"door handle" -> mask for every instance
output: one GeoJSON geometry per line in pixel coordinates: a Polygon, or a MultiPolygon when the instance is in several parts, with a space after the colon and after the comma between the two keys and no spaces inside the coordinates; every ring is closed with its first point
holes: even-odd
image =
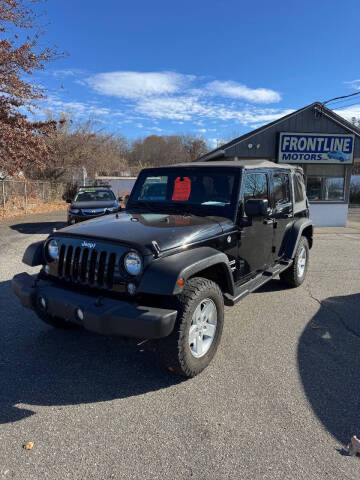
{"type": "Polygon", "coordinates": [[[269,219],[264,219],[263,224],[269,225],[274,223],[274,219],[267,218],[269,219]]]}

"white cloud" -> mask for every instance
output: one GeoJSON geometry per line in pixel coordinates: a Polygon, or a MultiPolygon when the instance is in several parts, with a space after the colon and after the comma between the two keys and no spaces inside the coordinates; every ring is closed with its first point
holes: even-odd
{"type": "Polygon", "coordinates": [[[59,113],[62,112],[67,112],[71,113],[74,117],[91,116],[108,116],[112,111],[108,108],[85,102],[69,101],[61,101],[58,97],[49,95],[47,99],[43,106],[44,109],[48,108],[59,113]]]}
{"type": "Polygon", "coordinates": [[[334,112],[351,122],[352,118],[356,117],[354,118],[360,119],[360,105],[354,105],[346,108],[335,110],[334,111],[334,112]]]}
{"type": "Polygon", "coordinates": [[[352,88],[356,90],[360,90],[360,79],[355,79],[355,80],[344,82],[344,83],[348,85],[352,88]]]}
{"type": "Polygon", "coordinates": [[[150,117],[171,119],[174,120],[191,120],[194,115],[203,115],[206,109],[193,97],[158,97],[140,100],[136,107],[137,111],[150,117]]]}
{"type": "MultiPolygon", "coordinates": [[[[252,88],[234,81],[209,81],[207,78],[167,71],[155,72],[117,71],[90,75],[77,69],[53,71],[53,75],[73,77],[72,82],[83,85],[83,89],[90,87],[99,94],[111,97],[108,102],[102,97],[96,96],[94,101],[64,101],[61,92],[49,98],[45,105],[56,112],[68,111],[75,117],[97,116],[105,118],[106,116],[117,118],[117,125],[132,124],[138,128],[146,129],[147,122],[150,118],[153,125],[168,119],[178,126],[190,121],[194,129],[201,133],[210,132],[209,126],[217,126],[219,121],[253,127],[272,121],[293,111],[279,108],[271,108],[268,104],[281,101],[281,95],[277,91],[264,88],[252,88]],[[117,100],[118,106],[114,105],[114,96],[117,100]]],[[[157,127],[160,133],[161,128],[157,127]]]]}
{"type": "Polygon", "coordinates": [[[270,89],[260,88],[252,89],[246,86],[233,81],[214,81],[209,83],[205,86],[205,90],[208,94],[213,95],[237,99],[242,99],[254,103],[273,103],[281,101],[281,95],[277,92],[270,89]]]}
{"type": "Polygon", "coordinates": [[[85,74],[85,71],[80,69],[75,69],[77,68],[73,69],[54,70],[50,72],[53,76],[58,77],[74,77],[78,75],[85,74]]]}
{"type": "Polygon", "coordinates": [[[173,72],[147,72],[120,71],[116,72],[102,73],[87,78],[87,83],[99,93],[107,95],[129,99],[137,99],[155,95],[174,94],[184,87],[196,77],[193,76],[180,74],[173,72]]]}
{"type": "Polygon", "coordinates": [[[166,96],[179,94],[179,95],[197,98],[216,96],[227,98],[238,99],[253,103],[261,103],[266,104],[279,102],[282,96],[277,92],[273,90],[264,88],[252,88],[234,81],[214,81],[200,85],[204,82],[202,78],[198,78],[194,75],[187,75],[169,71],[157,72],[114,71],[116,72],[101,73],[91,76],[86,79],[86,83],[91,86],[94,90],[101,94],[127,99],[138,100],[154,97],[166,96]],[[196,79],[197,85],[193,86],[196,79]]]}
{"type": "Polygon", "coordinates": [[[222,142],[222,140],[218,138],[207,138],[207,142],[208,142],[211,148],[217,148],[222,142]]]}
{"type": "Polygon", "coordinates": [[[194,120],[194,117],[209,118],[220,120],[236,120],[245,125],[253,123],[264,123],[272,121],[282,116],[292,112],[294,110],[283,110],[266,108],[248,107],[240,110],[224,104],[211,103],[203,101],[191,96],[183,96],[181,97],[151,98],[139,101],[136,106],[137,111],[150,117],[185,121],[194,120]]]}

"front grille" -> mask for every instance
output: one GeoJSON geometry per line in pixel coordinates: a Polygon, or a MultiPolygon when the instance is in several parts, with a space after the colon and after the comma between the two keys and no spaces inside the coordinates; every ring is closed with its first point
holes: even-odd
{"type": "Polygon", "coordinates": [[[117,257],[116,253],[100,249],[92,249],[85,247],[62,244],[60,250],[58,262],[57,273],[58,277],[66,281],[97,287],[111,289],[114,284],[114,279],[116,268],[117,257]]]}
{"type": "Polygon", "coordinates": [[[96,209],[82,209],[82,213],[86,215],[97,215],[105,212],[105,209],[103,208],[100,208],[96,209]]]}

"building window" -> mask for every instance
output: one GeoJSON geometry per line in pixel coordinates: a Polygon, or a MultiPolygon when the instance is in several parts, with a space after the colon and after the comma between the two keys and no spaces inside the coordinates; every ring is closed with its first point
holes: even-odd
{"type": "Polygon", "coordinates": [[[344,201],[344,177],[315,176],[311,175],[307,177],[307,194],[309,201],[344,201]]]}
{"type": "Polygon", "coordinates": [[[306,165],[307,195],[310,202],[317,202],[315,201],[324,202],[328,201],[331,202],[344,202],[345,196],[344,190],[345,182],[345,166],[341,165],[309,164],[311,165],[306,165]]]}

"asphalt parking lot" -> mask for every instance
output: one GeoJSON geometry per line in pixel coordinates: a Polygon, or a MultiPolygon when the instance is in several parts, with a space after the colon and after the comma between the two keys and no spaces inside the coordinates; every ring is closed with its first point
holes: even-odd
{"type": "Polygon", "coordinates": [[[56,479],[165,479],[359,479],[360,458],[347,456],[344,448],[353,434],[360,436],[360,354],[360,208],[351,213],[347,228],[317,229],[307,282],[299,289],[286,289],[276,279],[231,309],[227,308],[222,344],[212,365],[195,379],[182,381],[165,370],[151,351],[143,351],[121,340],[94,335],[80,330],[58,331],[40,323],[33,313],[21,307],[11,290],[10,280],[15,273],[33,270],[20,263],[26,245],[43,238],[55,227],[62,227],[65,216],[63,212],[22,217],[0,223],[0,478],[25,480],[56,479]],[[22,448],[24,441],[34,441],[34,448],[29,452],[22,448]]]}

